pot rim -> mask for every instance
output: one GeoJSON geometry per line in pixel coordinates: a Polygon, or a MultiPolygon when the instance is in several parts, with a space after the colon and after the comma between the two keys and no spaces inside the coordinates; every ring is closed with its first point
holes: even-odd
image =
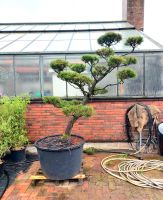
{"type": "Polygon", "coordinates": [[[71,135],[71,136],[76,137],[81,139],[81,142],[79,144],[75,145],[72,147],[68,147],[60,149],[49,149],[46,147],[44,148],[40,147],[38,143],[42,140],[46,139],[47,138],[58,136],[62,136],[64,134],[55,134],[57,135],[52,135],[44,137],[38,140],[34,143],[34,146],[38,149],[43,151],[54,152],[67,151],[75,149],[80,147],[84,145],[85,141],[83,137],[78,135],[72,134],[71,135]]]}
{"type": "Polygon", "coordinates": [[[23,151],[27,148],[24,146],[23,146],[19,148],[11,148],[10,151],[12,152],[15,151],[13,152],[18,151],[23,151]]]}
{"type": "Polygon", "coordinates": [[[0,166],[3,167],[5,162],[4,160],[0,159],[0,166]]]}

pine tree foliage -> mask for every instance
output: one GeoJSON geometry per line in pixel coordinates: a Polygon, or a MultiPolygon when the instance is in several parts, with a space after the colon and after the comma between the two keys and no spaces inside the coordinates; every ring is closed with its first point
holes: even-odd
{"type": "Polygon", "coordinates": [[[107,93],[109,87],[117,85],[124,82],[126,79],[135,78],[137,73],[132,69],[129,66],[137,63],[136,57],[127,55],[134,52],[135,48],[143,42],[143,38],[139,36],[129,37],[124,44],[131,47],[131,51],[124,55],[119,55],[115,53],[111,46],[115,45],[121,41],[122,37],[119,33],[109,32],[99,37],[97,41],[103,48],[96,51],[96,54],[90,54],[81,56],[81,63],[70,63],[67,61],[61,59],[53,60],[50,64],[51,68],[57,73],[58,78],[66,82],[75,88],[81,90],[83,97],[80,102],[75,100],[71,101],[62,100],[57,97],[44,97],[44,103],[51,103],[56,106],[62,109],[62,110],[66,116],[70,116],[71,118],[69,122],[65,131],[65,134],[70,135],[74,123],[81,117],[90,117],[94,112],[92,107],[86,105],[91,97],[95,95],[107,93]],[[118,69],[117,77],[118,79],[118,83],[107,83],[105,86],[101,87],[98,86],[101,80],[102,80],[110,73],[115,69],[118,69]],[[89,73],[87,72],[89,68],[89,73]]]}

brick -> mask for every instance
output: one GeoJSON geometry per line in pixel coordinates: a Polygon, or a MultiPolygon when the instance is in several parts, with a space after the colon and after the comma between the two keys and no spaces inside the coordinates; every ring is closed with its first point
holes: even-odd
{"type": "Polygon", "coordinates": [[[143,29],[144,27],[144,0],[127,0],[127,21],[133,25],[138,29],[143,29]]]}
{"type": "MultiPolygon", "coordinates": [[[[156,105],[161,111],[163,108],[163,100],[159,100],[155,99],[151,100],[150,101],[146,99],[142,100],[136,100],[130,99],[132,100],[123,101],[117,102],[119,101],[111,102],[97,102],[89,103],[96,109],[96,114],[91,117],[92,118],[86,119],[82,118],[78,120],[74,127],[72,132],[78,134],[82,136],[88,141],[95,141],[95,142],[108,140],[113,141],[120,141],[126,140],[126,134],[124,133],[125,127],[125,113],[127,108],[137,102],[140,102],[149,105],[156,105]]],[[[52,108],[54,109],[49,109],[51,106],[50,104],[30,104],[26,115],[28,134],[31,141],[33,142],[40,138],[44,137],[48,135],[56,134],[60,133],[61,134],[63,133],[69,118],[65,117],[59,109],[52,106],[52,108]],[[37,107],[37,113],[32,111],[37,107]],[[40,113],[39,111],[40,108],[40,113]]],[[[163,114],[160,115],[160,120],[163,120],[163,114]]]]}

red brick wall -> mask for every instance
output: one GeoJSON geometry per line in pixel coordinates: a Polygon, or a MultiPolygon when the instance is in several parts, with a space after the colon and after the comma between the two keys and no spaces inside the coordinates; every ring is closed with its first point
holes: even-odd
{"type": "MultiPolygon", "coordinates": [[[[88,141],[92,141],[96,142],[101,141],[124,141],[126,138],[124,126],[125,120],[124,122],[125,113],[128,107],[132,105],[137,102],[141,102],[147,105],[155,105],[161,110],[163,110],[163,100],[159,100],[154,99],[148,100],[136,99],[138,100],[119,100],[103,102],[94,102],[89,104],[94,107],[96,111],[95,115],[88,119],[80,119],[75,125],[72,132],[82,136],[88,141]]],[[[63,114],[61,110],[57,108],[52,105],[48,104],[35,103],[34,105],[33,103],[29,105],[27,115],[27,123],[28,133],[29,137],[32,142],[42,137],[54,134],[63,133],[68,120],[63,114]]],[[[160,119],[163,120],[163,115],[160,115],[160,119]]]]}
{"type": "Polygon", "coordinates": [[[143,30],[144,26],[144,0],[128,0],[127,3],[127,21],[136,27],[136,29],[141,30],[143,30]]]}

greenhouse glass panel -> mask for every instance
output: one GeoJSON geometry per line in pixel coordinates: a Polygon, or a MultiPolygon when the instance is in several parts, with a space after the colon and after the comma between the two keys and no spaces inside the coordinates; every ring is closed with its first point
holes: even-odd
{"type": "Polygon", "coordinates": [[[60,59],[65,59],[65,57],[61,55],[55,55],[53,56],[44,56],[43,59],[43,84],[44,96],[56,96],[65,97],[66,95],[66,85],[65,81],[63,81],[58,78],[56,73],[52,70],[50,66],[50,62],[53,60],[60,59]]]}
{"type": "MultiPolygon", "coordinates": [[[[143,92],[144,76],[144,69],[143,54],[133,54],[137,59],[137,64],[129,66],[137,73],[137,77],[132,79],[125,80],[124,84],[119,86],[118,89],[119,96],[143,96],[144,90],[143,92]]],[[[119,70],[123,69],[124,68],[120,68],[119,70]]]]}
{"type": "MultiPolygon", "coordinates": [[[[60,23],[39,23],[4,24],[0,24],[0,49],[1,63],[0,67],[1,73],[1,77],[0,95],[5,93],[10,96],[16,94],[27,93],[32,95],[32,97],[40,97],[40,95],[52,95],[65,97],[66,96],[81,96],[81,94],[78,90],[61,80],[57,78],[57,76],[50,67],[51,60],[59,58],[67,59],[69,62],[78,63],[82,61],[80,59],[83,54],[93,53],[94,54],[96,50],[102,48],[102,46],[98,44],[97,39],[106,33],[111,32],[122,34],[122,40],[117,44],[111,47],[117,52],[126,54],[132,49],[124,45],[127,38],[133,36],[143,36],[144,42],[138,47],[133,55],[138,57],[138,64],[132,66],[138,74],[137,78],[130,80],[131,79],[126,80],[124,84],[119,86],[110,87],[108,93],[98,96],[106,96],[106,97],[119,95],[124,96],[162,96],[163,80],[162,71],[163,73],[163,47],[140,31],[132,28],[134,27],[127,22],[97,22],[60,23]],[[10,76],[11,82],[5,77],[10,76]],[[9,31],[6,34],[2,31],[9,31]],[[16,74],[16,82],[14,82],[16,74]],[[11,88],[8,88],[11,83],[11,88]],[[98,31],[93,29],[99,29],[98,31]]],[[[108,83],[115,84],[117,80],[116,76],[117,72],[116,68],[112,73],[106,76],[99,84],[101,87],[108,83]]],[[[90,76],[90,66],[86,66],[86,71],[84,72],[90,76]]]]}
{"type": "Polygon", "coordinates": [[[0,39],[7,37],[9,34],[0,34],[0,39]]]}
{"type": "Polygon", "coordinates": [[[23,41],[29,40],[30,41],[35,39],[40,35],[42,34],[39,33],[28,33],[26,34],[18,40],[25,40],[23,41]]]}
{"type": "Polygon", "coordinates": [[[7,26],[4,30],[3,28],[3,31],[12,31],[16,30],[22,26],[20,25],[11,25],[7,26]]]}
{"type": "MultiPolygon", "coordinates": [[[[102,88],[107,85],[110,84],[117,84],[117,69],[114,69],[111,73],[106,76],[103,80],[101,80],[97,86],[100,86],[98,87],[102,88]]],[[[100,94],[96,96],[109,96],[109,97],[113,96],[117,96],[117,85],[113,85],[115,86],[111,86],[106,88],[108,91],[108,92],[104,94],[100,94]]]]}
{"type": "Polygon", "coordinates": [[[18,95],[23,94],[25,93],[30,95],[31,97],[36,98],[41,97],[40,84],[40,79],[39,75],[40,71],[39,64],[39,57],[37,56],[15,56],[14,64],[15,66],[16,85],[16,94],[18,95]]]}
{"type": "Polygon", "coordinates": [[[93,51],[97,51],[95,50],[102,48],[101,45],[100,46],[97,42],[97,40],[91,40],[91,46],[93,51]]]}
{"type": "Polygon", "coordinates": [[[37,30],[37,31],[41,30],[45,30],[48,26],[49,25],[39,25],[35,26],[32,30],[37,30]]]}
{"type": "Polygon", "coordinates": [[[90,31],[90,36],[91,40],[96,40],[97,43],[97,40],[99,37],[109,31],[94,31],[96,32],[90,31]]]}
{"type": "Polygon", "coordinates": [[[101,24],[90,24],[90,29],[104,29],[104,26],[101,24]]]}
{"type": "Polygon", "coordinates": [[[88,40],[72,40],[69,48],[69,51],[90,51],[91,50],[90,47],[90,41],[88,40]]]}
{"type": "Polygon", "coordinates": [[[35,25],[24,25],[20,27],[16,30],[21,31],[28,31],[35,27],[35,25]]]}
{"type": "MultiPolygon", "coordinates": [[[[144,35],[140,32],[136,30],[121,30],[116,32],[122,35],[122,38],[126,38],[125,39],[129,37],[137,36],[141,36],[144,37],[144,35]]],[[[115,32],[115,31],[114,30],[114,32],[115,32]]]]}
{"type": "Polygon", "coordinates": [[[73,39],[73,40],[84,39],[88,40],[89,38],[89,32],[76,32],[75,34],[74,32],[73,39]]]}
{"type": "Polygon", "coordinates": [[[54,41],[51,43],[50,44],[47,48],[46,51],[56,51],[54,52],[63,51],[67,51],[68,45],[69,45],[69,41],[54,41]]]}
{"type": "Polygon", "coordinates": [[[150,53],[146,53],[145,56],[145,95],[148,96],[163,96],[163,53],[161,53],[157,52],[159,53],[153,53],[155,54],[150,53]]]}
{"type": "Polygon", "coordinates": [[[45,40],[50,41],[56,36],[56,33],[44,33],[40,35],[36,40],[37,41],[45,40]]]}
{"type": "Polygon", "coordinates": [[[127,23],[116,23],[117,27],[120,28],[127,28],[134,27],[132,25],[126,22],[127,23]]]}
{"type": "Polygon", "coordinates": [[[89,28],[89,24],[76,24],[75,30],[88,30],[89,28]]]}
{"type": "Polygon", "coordinates": [[[11,43],[7,42],[9,45],[8,45],[1,50],[0,51],[1,52],[19,52],[20,51],[31,42],[29,41],[16,41],[11,43]]]}
{"type": "Polygon", "coordinates": [[[130,47],[125,45],[125,41],[123,38],[123,40],[116,44],[117,45],[112,46],[112,48],[116,51],[128,51],[129,52],[133,49],[130,47]]]}
{"type": "Polygon", "coordinates": [[[36,52],[40,51],[44,51],[47,46],[48,46],[49,42],[50,41],[35,41],[33,42],[28,46],[21,51],[26,52],[32,52],[36,51],[36,52]]]}
{"type": "Polygon", "coordinates": [[[152,49],[150,50],[154,49],[152,50],[160,49],[160,47],[157,47],[159,46],[155,44],[151,41],[146,38],[145,39],[144,37],[143,42],[139,47],[138,46],[139,50],[145,50],[152,49]]]}
{"type": "Polygon", "coordinates": [[[8,26],[4,25],[0,25],[0,30],[2,30],[6,28],[8,26]]]}
{"type": "Polygon", "coordinates": [[[69,25],[70,24],[66,25],[63,25],[60,30],[72,30],[72,32],[75,28],[75,24],[69,25]]]}
{"type": "Polygon", "coordinates": [[[4,96],[5,95],[9,96],[13,96],[15,95],[14,82],[14,77],[13,60],[13,56],[0,56],[0,96],[4,96]]]}
{"type": "MultiPolygon", "coordinates": [[[[1,42],[0,40],[0,49],[1,49],[5,47],[6,45],[10,44],[10,41],[5,41],[1,42]]],[[[2,50],[0,50],[0,51],[1,51],[2,50]]]]}
{"type": "Polygon", "coordinates": [[[45,29],[48,30],[55,30],[53,31],[57,30],[61,30],[59,29],[63,26],[61,25],[50,25],[45,29]]]}
{"type": "Polygon", "coordinates": [[[103,23],[104,28],[107,29],[118,29],[118,27],[116,23],[103,23]]]}
{"type": "Polygon", "coordinates": [[[26,34],[17,33],[13,33],[11,34],[10,34],[7,36],[1,39],[1,41],[13,41],[17,39],[18,39],[24,35],[26,34]]]}
{"type": "Polygon", "coordinates": [[[74,33],[57,33],[55,40],[70,40],[72,38],[72,34],[74,33]]]}
{"type": "MultiPolygon", "coordinates": [[[[69,82],[67,85],[68,89],[68,97],[74,97],[81,96],[83,95],[79,89],[75,89],[78,87],[72,84],[70,86],[69,82]]],[[[66,55],[66,60],[70,63],[83,63],[81,60],[82,55],[68,55],[67,57],[66,55]]],[[[88,73],[86,72],[85,72],[86,74],[88,73]]]]}

